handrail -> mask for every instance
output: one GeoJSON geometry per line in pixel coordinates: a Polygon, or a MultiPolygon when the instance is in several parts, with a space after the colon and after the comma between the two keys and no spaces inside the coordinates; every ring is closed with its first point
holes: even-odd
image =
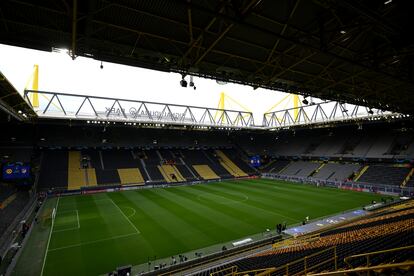
{"type": "Polygon", "coordinates": [[[392,252],[405,250],[410,249],[414,249],[414,245],[410,245],[412,246],[408,246],[390,249],[386,250],[376,251],[365,253],[349,256],[345,258],[344,257],[344,262],[350,267],[352,268],[352,266],[349,262],[350,258],[351,259],[362,257],[366,257],[367,261],[367,266],[368,268],[370,264],[369,261],[369,257],[375,255],[392,252]]]}
{"type": "Polygon", "coordinates": [[[286,246],[297,246],[306,244],[310,242],[315,241],[320,239],[320,233],[309,233],[311,234],[307,234],[300,236],[294,237],[277,242],[272,245],[272,248],[275,249],[286,246]]]}
{"type": "Polygon", "coordinates": [[[251,275],[249,274],[253,273],[258,276],[260,275],[262,276],[266,275],[270,275],[269,273],[277,271],[278,270],[274,267],[267,267],[269,268],[254,269],[256,270],[243,271],[237,272],[231,276],[246,275],[251,275]]]}
{"type": "Polygon", "coordinates": [[[298,274],[306,273],[309,269],[313,269],[321,265],[333,260],[335,265],[335,268],[337,268],[337,261],[336,246],[332,246],[334,247],[327,248],[325,249],[299,259],[288,263],[277,268],[275,271],[278,271],[285,270],[285,275],[289,275],[289,267],[297,263],[304,262],[304,271],[302,271],[298,274]],[[331,251],[329,250],[333,250],[334,257],[328,258],[322,262],[310,267],[307,267],[307,260],[312,257],[319,255],[326,252],[331,251]]]}
{"type": "MultiPolygon", "coordinates": [[[[170,275],[186,270],[190,269],[194,267],[202,265],[213,262],[218,260],[223,259],[223,255],[219,255],[221,256],[213,257],[212,258],[199,262],[197,262],[193,264],[189,264],[185,266],[174,269],[173,270],[158,274],[159,276],[163,276],[170,275]]],[[[250,251],[252,251],[261,247],[264,247],[269,245],[273,243],[270,239],[269,241],[255,245],[251,247],[241,248],[239,250],[235,249],[235,251],[228,254],[224,255],[224,258],[232,257],[232,256],[236,255],[250,251]]],[[[212,255],[217,254],[217,252],[212,254],[212,255]]]]}
{"type": "Polygon", "coordinates": [[[94,96],[81,95],[66,93],[26,90],[24,90],[24,97],[32,107],[29,96],[34,93],[41,95],[51,95],[50,99],[46,97],[46,101],[42,102],[36,112],[39,116],[44,117],[83,120],[95,123],[98,121],[113,121],[121,123],[156,124],[169,124],[183,126],[187,125],[196,126],[202,128],[235,128],[237,129],[246,128],[250,129],[261,128],[261,126],[255,126],[252,112],[236,110],[211,108],[176,104],[160,103],[145,101],[122,99],[94,96]],[[217,119],[212,117],[214,112],[220,112],[221,116],[217,119]],[[57,102],[57,108],[49,108],[57,102]],[[89,106],[88,110],[84,110],[86,106],[89,106]]]}
{"type": "MultiPolygon", "coordinates": [[[[232,276],[234,272],[235,273],[236,273],[238,268],[237,266],[230,266],[232,267],[227,267],[217,271],[210,273],[209,276],[213,276],[222,274],[223,272],[227,272],[231,273],[232,276]]],[[[226,273],[225,275],[227,275],[226,273]]]]}
{"type": "Polygon", "coordinates": [[[276,271],[276,268],[269,268],[264,271],[260,273],[256,274],[256,276],[263,276],[272,275],[272,273],[276,271]]]}
{"type": "Polygon", "coordinates": [[[369,267],[361,267],[344,270],[342,270],[327,272],[311,274],[307,274],[305,275],[312,276],[321,276],[330,275],[328,276],[335,275],[342,275],[354,272],[362,272],[375,270],[380,269],[396,268],[406,266],[414,266],[414,261],[407,261],[407,262],[388,264],[380,265],[369,267]]]}
{"type": "Polygon", "coordinates": [[[414,168],[412,168],[401,184],[400,187],[402,188],[406,186],[406,185],[410,180],[413,176],[414,174],[414,168]]]}

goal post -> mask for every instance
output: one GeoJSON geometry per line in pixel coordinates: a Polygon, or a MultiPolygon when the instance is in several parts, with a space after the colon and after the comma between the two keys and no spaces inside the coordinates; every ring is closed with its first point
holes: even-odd
{"type": "Polygon", "coordinates": [[[43,229],[49,228],[53,225],[56,215],[56,208],[52,208],[54,209],[47,209],[39,216],[39,220],[43,229]]]}

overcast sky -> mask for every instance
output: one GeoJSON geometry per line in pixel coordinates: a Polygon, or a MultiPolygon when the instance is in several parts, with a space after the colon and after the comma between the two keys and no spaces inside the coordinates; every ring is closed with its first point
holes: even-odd
{"type": "MultiPolygon", "coordinates": [[[[104,68],[100,70],[100,61],[89,58],[77,57],[74,61],[65,53],[57,53],[38,51],[4,45],[0,45],[0,70],[9,80],[19,92],[23,92],[25,86],[33,71],[34,64],[39,64],[39,90],[88,95],[92,95],[179,104],[207,107],[217,107],[220,94],[223,91],[254,113],[256,123],[260,123],[264,112],[266,111],[286,95],[285,93],[262,89],[253,90],[252,87],[234,84],[220,85],[213,80],[198,78],[194,79],[197,89],[183,88],[179,85],[181,75],[174,73],[168,73],[104,62],[104,68]]],[[[231,104],[225,106],[226,109],[244,110],[239,106],[231,104]]],[[[291,107],[294,103],[281,104],[278,109],[291,107]]]]}

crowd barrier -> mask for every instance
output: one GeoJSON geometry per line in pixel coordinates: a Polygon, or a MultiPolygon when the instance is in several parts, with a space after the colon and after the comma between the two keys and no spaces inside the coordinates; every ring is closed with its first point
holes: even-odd
{"type": "Polygon", "coordinates": [[[348,190],[352,190],[362,192],[369,192],[381,194],[385,195],[398,196],[405,196],[414,197],[414,187],[401,187],[392,185],[388,185],[368,183],[363,182],[343,181],[337,181],[320,179],[309,177],[302,177],[281,175],[275,174],[266,173],[261,176],[264,178],[281,180],[298,183],[309,184],[319,186],[325,186],[348,190]]]}

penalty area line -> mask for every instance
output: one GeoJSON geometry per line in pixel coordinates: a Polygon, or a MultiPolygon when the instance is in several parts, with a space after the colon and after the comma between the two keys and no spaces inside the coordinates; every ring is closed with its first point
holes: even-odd
{"type": "MultiPolygon", "coordinates": [[[[39,275],[43,276],[45,266],[48,252],[49,252],[49,247],[52,234],[53,230],[54,224],[55,219],[52,211],[52,223],[49,235],[46,249],[45,254],[43,261],[41,272],[41,274],[39,275]]],[[[60,197],[58,197],[57,202],[55,208],[55,214],[57,213],[60,197]]]]}
{"type": "Polygon", "coordinates": [[[87,245],[102,242],[117,239],[123,238],[135,235],[138,235],[138,233],[131,233],[129,234],[121,235],[108,238],[100,239],[86,242],[82,243],[75,244],[66,246],[59,247],[48,250],[50,252],[57,251],[70,248],[77,247],[84,245],[87,245]]]}
{"type": "Polygon", "coordinates": [[[113,204],[119,211],[130,224],[135,230],[137,234],[140,234],[141,233],[137,228],[132,222],[125,214],[115,202],[111,199],[109,199],[113,204]]]}
{"type": "Polygon", "coordinates": [[[52,231],[54,232],[52,233],[57,233],[62,232],[76,230],[80,229],[80,223],[79,216],[77,208],[76,210],[65,211],[61,211],[60,214],[64,213],[68,213],[75,212],[76,214],[77,225],[74,227],[66,228],[52,231]]]}
{"type": "Polygon", "coordinates": [[[76,211],[77,220],[78,228],[79,230],[80,226],[79,215],[77,208],[75,211],[76,211]]]}

